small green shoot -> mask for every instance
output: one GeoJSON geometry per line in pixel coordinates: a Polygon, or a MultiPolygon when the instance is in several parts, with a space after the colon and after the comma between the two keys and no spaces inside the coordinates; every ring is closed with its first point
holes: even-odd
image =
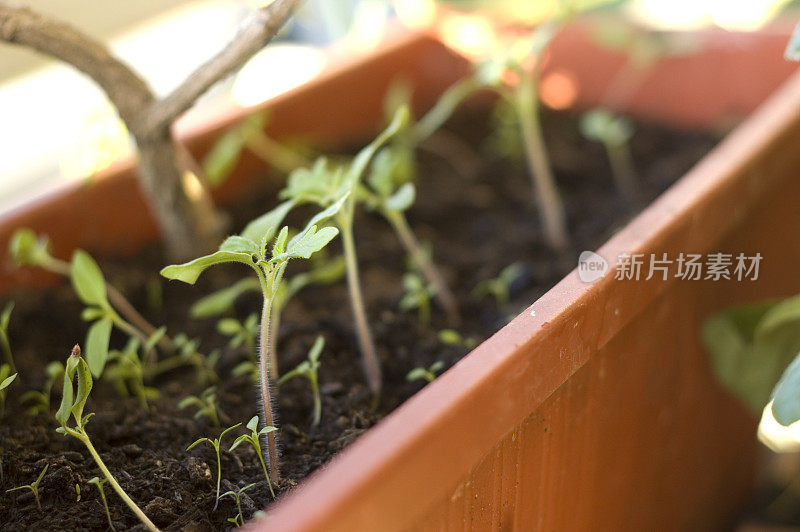
{"type": "Polygon", "coordinates": [[[342,205],[331,217],[341,236],[346,264],[346,273],[349,295],[367,382],[376,399],[382,387],[382,379],[380,366],[367,318],[361,287],[353,229],[356,203],[360,200],[358,190],[363,175],[370,161],[381,147],[400,131],[409,118],[409,110],[404,107],[398,110],[389,126],[355,156],[350,163],[342,165],[331,165],[326,158],[319,158],[311,169],[299,169],[292,172],[287,181],[287,186],[281,193],[281,197],[296,203],[314,203],[326,210],[338,205],[342,205]]]}
{"type": "Polygon", "coordinates": [[[406,376],[406,381],[413,382],[420,380],[424,380],[430,383],[434,381],[437,375],[444,367],[444,363],[440,361],[436,361],[427,368],[421,367],[417,367],[411,370],[406,376]]]}
{"type": "Polygon", "coordinates": [[[243,493],[250,488],[256,484],[252,483],[241,488],[235,492],[233,491],[228,491],[222,494],[220,497],[224,497],[229,496],[235,499],[236,506],[238,511],[237,515],[233,518],[228,518],[227,521],[238,527],[242,526],[244,523],[244,518],[242,513],[241,502],[240,498],[243,493]]]}
{"type": "MultiPolygon", "coordinates": [[[[261,399],[265,415],[264,426],[274,426],[270,388],[270,364],[277,358],[275,353],[270,353],[270,315],[275,297],[281,285],[289,259],[307,259],[327,245],[338,233],[337,228],[327,227],[317,228],[320,224],[338,213],[347,199],[346,195],[312,218],[304,229],[292,239],[288,238],[288,226],[279,229],[284,218],[297,202],[291,199],[248,224],[241,234],[228,237],[216,252],[184,264],[167,266],[160,273],[167,278],[194,284],[203,271],[211,266],[226,263],[241,263],[253,268],[261,287],[264,302],[261,319],[260,366],[260,385],[261,399]]],[[[273,478],[278,479],[277,441],[271,432],[268,436],[268,460],[273,478]]]]}
{"type": "Polygon", "coordinates": [[[435,292],[435,288],[431,285],[426,285],[423,279],[417,273],[406,273],[403,277],[403,287],[405,292],[399,303],[399,307],[401,311],[406,312],[416,309],[418,310],[419,321],[421,326],[427,328],[430,323],[430,301],[435,292]]]}
{"type": "Polygon", "coordinates": [[[42,510],[40,502],[39,493],[39,485],[45,474],[49,466],[47,463],[35,481],[30,484],[16,487],[6,490],[6,493],[20,490],[24,490],[26,489],[31,491],[34,497],[37,507],[40,511],[42,510]]]}
{"type": "Polygon", "coordinates": [[[109,525],[111,530],[115,532],[116,530],[114,526],[111,518],[110,511],[105,493],[104,488],[105,479],[101,479],[98,477],[94,477],[88,481],[90,484],[94,484],[97,488],[100,494],[101,499],[109,525]]]}
{"type": "Polygon", "coordinates": [[[246,426],[250,433],[241,435],[233,443],[229,450],[231,452],[242,443],[247,442],[254,448],[261,465],[272,497],[275,498],[275,495],[269,473],[263,457],[260,439],[262,435],[273,433],[277,430],[275,426],[267,426],[258,430],[258,416],[253,416],[248,422],[246,426]]]}
{"type": "MultiPolygon", "coordinates": [[[[149,400],[157,398],[160,394],[156,388],[146,386],[144,381],[146,371],[138,353],[140,344],[138,339],[131,337],[123,350],[110,350],[108,356],[108,365],[102,377],[112,382],[121,396],[134,395],[138,398],[143,409],[147,410],[149,400]]],[[[148,352],[146,347],[143,352],[148,352]]]]}
{"type": "Polygon", "coordinates": [[[237,423],[237,424],[225,429],[218,438],[211,439],[206,437],[200,438],[187,447],[187,452],[201,443],[206,443],[212,446],[216,455],[217,465],[217,473],[216,496],[214,510],[216,509],[220,498],[221,468],[220,446],[225,434],[241,425],[241,423],[237,423]]]}
{"type": "Polygon", "coordinates": [[[112,486],[115,491],[125,503],[151,532],[159,532],[157,528],[129,496],[125,492],[110,472],[95,449],[85,428],[93,413],[84,415],[84,409],[93,385],[92,374],[87,364],[81,356],[80,346],[75,345],[65,366],[64,383],[61,404],[55,416],[60,425],[56,431],[62,434],[72,436],[84,444],[106,479],[112,486]],[[69,426],[70,418],[74,420],[74,426],[69,426]],[[77,389],[73,384],[77,378],[77,389]]]}
{"type": "Polygon", "coordinates": [[[45,371],[46,376],[44,385],[42,390],[31,390],[27,391],[20,396],[20,402],[29,404],[26,413],[33,416],[40,414],[49,414],[51,405],[51,392],[58,378],[63,376],[65,369],[63,363],[56,361],[52,361],[46,366],[45,371]]]}
{"type": "Polygon", "coordinates": [[[444,329],[439,331],[438,338],[441,343],[452,346],[463,347],[470,350],[477,346],[478,342],[476,338],[472,337],[466,337],[454,329],[444,329]]]}
{"type": "Polygon", "coordinates": [[[202,391],[199,396],[190,395],[181,400],[178,404],[178,408],[182,410],[191,407],[198,408],[194,415],[195,419],[207,418],[214,426],[219,427],[220,423],[217,400],[216,390],[216,386],[211,386],[202,391]]]}
{"type": "Polygon", "coordinates": [[[217,331],[226,336],[230,337],[229,346],[234,349],[244,345],[252,360],[257,360],[257,354],[256,343],[259,331],[259,323],[257,314],[251,314],[242,322],[232,318],[224,318],[217,322],[217,331]]]}
{"type": "Polygon", "coordinates": [[[8,333],[9,320],[14,307],[14,302],[9,302],[0,315],[0,348],[2,350],[6,363],[10,368],[12,373],[17,373],[10,344],[8,333]]]}
{"type": "Polygon", "coordinates": [[[307,358],[290,371],[281,377],[277,384],[280,385],[295,377],[302,377],[308,380],[312,390],[313,400],[312,428],[318,427],[321,417],[321,402],[318,383],[318,370],[320,366],[319,359],[325,344],[325,340],[322,336],[318,336],[308,353],[307,358]]]}
{"type": "Polygon", "coordinates": [[[2,364],[0,367],[0,417],[4,416],[7,389],[17,377],[17,373],[12,374],[12,370],[8,364],[2,364]]]}
{"type": "Polygon", "coordinates": [[[476,299],[480,299],[488,295],[494,296],[499,308],[508,304],[510,300],[510,292],[512,284],[522,277],[525,271],[524,267],[521,263],[516,262],[503,269],[496,278],[488,279],[482,281],[476,285],[472,292],[472,296],[476,299]]]}
{"type": "Polygon", "coordinates": [[[581,117],[580,126],[581,133],[590,140],[602,143],[606,151],[611,167],[613,177],[618,190],[629,204],[636,205],[640,199],[640,188],[629,146],[629,142],[634,130],[631,122],[624,117],[618,116],[605,109],[595,109],[586,113],[581,117]]]}

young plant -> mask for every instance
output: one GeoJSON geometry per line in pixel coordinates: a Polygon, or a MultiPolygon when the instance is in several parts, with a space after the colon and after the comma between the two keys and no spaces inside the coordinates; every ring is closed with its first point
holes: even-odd
{"type": "MultiPolygon", "coordinates": [[[[109,364],[102,376],[111,381],[120,395],[134,395],[138,398],[143,409],[147,410],[149,400],[158,397],[159,393],[157,389],[144,385],[145,370],[141,359],[138,353],[140,344],[137,338],[131,338],[123,350],[115,350],[109,351],[108,358],[109,364]]],[[[143,350],[147,352],[147,347],[143,350]]]]}
{"type": "Polygon", "coordinates": [[[110,512],[105,493],[104,488],[105,479],[101,479],[98,477],[94,477],[88,481],[90,484],[94,484],[97,488],[100,494],[101,499],[109,525],[111,530],[115,532],[116,530],[113,524],[111,517],[110,512]]]}
{"type": "Polygon", "coordinates": [[[613,177],[618,190],[629,204],[634,205],[640,201],[640,188],[629,147],[629,141],[633,133],[633,126],[631,122],[623,117],[615,115],[606,109],[595,109],[586,113],[581,117],[580,126],[581,133],[590,140],[602,143],[606,151],[611,167],[613,177]]]}
{"type": "Polygon", "coordinates": [[[252,483],[241,488],[235,492],[231,490],[226,492],[221,495],[221,497],[229,496],[235,499],[236,506],[238,511],[237,515],[233,518],[229,518],[226,520],[234,525],[234,526],[239,527],[244,524],[244,519],[241,506],[241,495],[247,490],[256,484],[252,483]]]}
{"type": "Polygon", "coordinates": [[[458,306],[455,298],[439,270],[420,244],[409,224],[404,212],[413,205],[416,197],[416,189],[414,184],[405,180],[402,168],[405,163],[404,151],[394,145],[383,149],[375,156],[366,185],[359,188],[359,193],[367,207],[380,213],[392,227],[402,245],[433,290],[434,297],[447,314],[449,322],[456,324],[460,321],[458,306]]]}
{"type": "Polygon", "coordinates": [[[358,190],[361,179],[370,161],[383,144],[399,131],[408,119],[408,108],[401,108],[396,114],[390,125],[371,143],[360,151],[350,163],[342,165],[330,165],[325,157],[318,159],[312,169],[297,169],[289,176],[287,186],[281,193],[281,197],[296,203],[311,203],[327,208],[340,204],[333,216],[333,221],[341,235],[346,265],[346,273],[349,295],[367,382],[375,397],[379,397],[382,384],[381,370],[368,322],[362,294],[353,229],[356,203],[359,199],[358,190]]]}
{"type": "Polygon", "coordinates": [[[231,452],[242,443],[249,443],[255,450],[262,468],[271,494],[274,500],[275,495],[269,473],[263,457],[260,439],[262,435],[268,435],[278,430],[273,426],[267,426],[258,430],[258,416],[253,416],[249,421],[246,426],[250,433],[241,435],[234,441],[229,450],[231,452]]]}
{"type": "Polygon", "coordinates": [[[463,347],[471,350],[478,344],[477,339],[473,337],[466,337],[454,329],[444,329],[439,331],[438,336],[439,341],[444,344],[454,346],[463,347]]]}
{"type": "Polygon", "coordinates": [[[220,425],[216,392],[216,386],[211,386],[202,391],[199,396],[190,395],[181,400],[178,404],[178,408],[182,410],[192,406],[198,408],[194,415],[195,419],[207,418],[211,422],[213,426],[219,427],[220,425]]]}
{"type": "Polygon", "coordinates": [[[14,302],[9,302],[0,315],[0,350],[1,348],[5,359],[5,363],[9,366],[12,373],[17,373],[10,344],[8,333],[8,326],[10,321],[10,317],[14,307],[14,302]]]}
{"type": "Polygon", "coordinates": [[[63,392],[60,406],[55,416],[61,426],[55,430],[62,434],[72,436],[78,440],[85,446],[107,480],[118,495],[148,529],[153,532],[158,532],[158,529],[135,503],[125,492],[108,469],[95,449],[85,428],[93,413],[84,415],[84,409],[93,385],[92,374],[87,364],[81,356],[80,346],[76,345],[73,349],[65,367],[63,392]],[[69,426],[71,417],[75,424],[69,426]],[[77,378],[77,389],[73,384],[77,378]]]}
{"type": "Polygon", "coordinates": [[[225,434],[241,425],[241,423],[237,423],[237,424],[225,429],[218,438],[211,439],[206,437],[200,438],[187,447],[186,451],[190,450],[201,443],[206,443],[212,446],[216,455],[217,465],[217,472],[216,495],[214,510],[216,509],[220,498],[221,468],[220,446],[225,434]]]}
{"type": "Polygon", "coordinates": [[[491,88],[500,96],[504,103],[515,109],[526,160],[532,180],[533,190],[538,207],[546,242],[555,250],[564,250],[569,244],[569,237],[564,210],[549,161],[541,127],[538,89],[544,52],[559,28],[558,23],[546,23],[538,25],[529,38],[517,42],[505,57],[492,58],[479,66],[475,75],[484,85],[491,88]],[[533,58],[533,66],[528,66],[533,58]]]}
{"type": "MultiPolygon", "coordinates": [[[[51,256],[48,236],[44,235],[37,236],[31,229],[23,228],[16,231],[9,242],[10,254],[17,265],[38,267],[50,272],[70,278],[77,295],[89,307],[84,312],[84,318],[90,321],[102,322],[105,317],[128,334],[139,338],[143,343],[159,330],[147,321],[118,290],[106,282],[97,264],[88,253],[79,250],[74,253],[70,262],[66,262],[51,256]]],[[[166,352],[171,352],[174,348],[168,336],[164,335],[159,341],[158,346],[166,352]]],[[[110,326],[103,324],[95,334],[98,335],[110,326]]]]}
{"type": "Polygon", "coordinates": [[[424,380],[430,383],[434,381],[438,372],[440,372],[444,366],[444,363],[440,361],[436,361],[427,368],[421,367],[417,367],[411,370],[406,376],[406,381],[413,382],[419,380],[424,380]]]}
{"type": "Polygon", "coordinates": [[[517,262],[510,265],[503,269],[496,278],[486,279],[477,284],[472,292],[473,298],[480,299],[487,295],[492,295],[495,299],[499,308],[509,303],[510,297],[510,289],[512,284],[522,277],[525,271],[523,265],[517,262]]]}
{"type": "Polygon", "coordinates": [[[31,491],[34,497],[37,507],[40,511],[42,510],[40,502],[39,493],[39,485],[45,474],[49,466],[47,463],[35,481],[30,484],[16,487],[6,490],[7,493],[26,489],[31,491]]]}
{"type": "Polygon", "coordinates": [[[45,383],[42,390],[30,390],[24,393],[20,397],[20,402],[30,404],[26,411],[28,415],[49,414],[51,403],[51,393],[57,379],[63,376],[65,369],[63,363],[57,361],[53,361],[48,364],[45,369],[45,383]]]}
{"type": "Polygon", "coordinates": [[[399,307],[403,312],[407,312],[416,309],[418,310],[420,324],[426,328],[430,323],[430,299],[435,293],[435,288],[430,285],[426,285],[422,278],[417,273],[406,273],[403,277],[403,285],[405,292],[399,303],[399,307]]]}
{"type": "Polygon", "coordinates": [[[0,367],[0,417],[4,416],[7,389],[17,377],[17,373],[12,373],[11,367],[7,364],[2,364],[0,367]]]}
{"type": "Polygon", "coordinates": [[[321,402],[318,383],[318,370],[320,366],[319,358],[326,342],[322,336],[318,336],[308,353],[307,358],[290,371],[281,377],[277,384],[280,385],[295,377],[302,377],[308,380],[311,387],[313,398],[313,410],[311,427],[314,428],[319,424],[321,417],[321,402]]]}
{"type": "MultiPolygon", "coordinates": [[[[288,226],[278,230],[285,216],[294,205],[295,201],[288,201],[250,223],[241,234],[228,237],[217,252],[185,264],[168,266],[161,271],[162,276],[193,284],[206,268],[225,263],[240,263],[252,267],[260,284],[264,301],[261,319],[260,374],[260,389],[264,415],[264,426],[274,426],[270,388],[269,366],[273,355],[269,352],[271,330],[270,325],[270,315],[274,299],[283,280],[284,273],[289,260],[309,257],[320,250],[338,234],[338,229],[330,227],[318,228],[318,224],[337,214],[347,199],[346,195],[315,216],[299,234],[288,241],[288,226]]],[[[268,460],[272,477],[278,479],[277,443],[274,433],[270,432],[268,436],[268,460]]]]}

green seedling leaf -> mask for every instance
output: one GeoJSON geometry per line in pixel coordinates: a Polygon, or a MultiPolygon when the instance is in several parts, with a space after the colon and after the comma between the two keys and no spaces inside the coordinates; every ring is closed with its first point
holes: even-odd
{"type": "Polygon", "coordinates": [[[231,318],[221,319],[217,324],[217,331],[223,334],[230,336],[236,334],[240,332],[242,327],[239,321],[235,319],[231,318]]]}
{"type": "Polygon", "coordinates": [[[308,354],[308,360],[314,365],[319,366],[318,361],[324,347],[325,343],[324,337],[320,335],[316,339],[313,345],[308,354]]]}
{"type": "Polygon", "coordinates": [[[7,335],[8,328],[10,321],[10,317],[14,307],[14,302],[10,301],[4,308],[0,316],[0,332],[3,336],[7,335]]]}
{"type": "Polygon", "coordinates": [[[794,297],[779,303],[769,310],[759,322],[754,332],[754,338],[761,340],[765,340],[775,335],[785,332],[792,333],[792,331],[788,331],[784,328],[790,328],[797,329],[800,325],[800,297],[794,297]]]}
{"type": "Polygon", "coordinates": [[[92,374],[98,379],[101,375],[108,359],[109,344],[112,327],[112,322],[110,318],[104,318],[95,322],[90,328],[87,334],[86,343],[86,359],[92,374]]]}
{"type": "Polygon", "coordinates": [[[400,187],[397,191],[386,200],[385,205],[387,209],[398,211],[405,211],[413,205],[416,195],[416,190],[414,185],[410,183],[406,183],[400,187]]]}
{"type": "Polygon", "coordinates": [[[218,251],[212,254],[195,259],[187,263],[179,265],[171,265],[166,267],[161,270],[161,275],[169,279],[182,281],[188,284],[194,284],[205,269],[215,265],[231,262],[237,262],[253,266],[251,254],[238,252],[222,251],[218,251]]]}
{"type": "Polygon", "coordinates": [[[155,348],[155,347],[161,340],[166,334],[167,330],[167,326],[162,326],[152,333],[145,343],[144,347],[144,351],[147,352],[155,348]]]}
{"type": "Polygon", "coordinates": [[[295,200],[291,199],[281,204],[272,210],[250,222],[240,234],[241,237],[256,243],[262,242],[267,234],[276,232],[288,213],[296,204],[295,200]]]}
{"type": "Polygon", "coordinates": [[[290,242],[286,252],[271,259],[276,262],[293,258],[301,258],[308,259],[313,254],[325,247],[330,241],[338,235],[339,229],[332,227],[325,227],[317,231],[316,226],[312,226],[301,234],[290,242]]]}
{"type": "Polygon", "coordinates": [[[248,277],[239,281],[233,285],[227,288],[218,291],[197,301],[190,309],[191,318],[200,319],[217,316],[232,310],[236,299],[246,292],[251,291],[260,291],[260,285],[258,279],[252,277],[248,277]]]}
{"type": "Polygon", "coordinates": [[[289,232],[289,228],[285,225],[281,230],[279,234],[276,238],[272,250],[272,256],[278,256],[286,250],[286,245],[289,232]]]}
{"type": "Polygon", "coordinates": [[[74,290],[83,303],[87,305],[94,305],[105,308],[109,306],[107,299],[105,279],[98,265],[90,255],[82,250],[76,250],[73,254],[70,266],[70,277],[74,290]]]}
{"type": "Polygon", "coordinates": [[[784,426],[788,426],[800,419],[800,356],[797,356],[788,367],[781,377],[773,392],[772,412],[777,422],[784,426]]]}
{"type": "Polygon", "coordinates": [[[408,106],[402,106],[397,109],[391,122],[387,128],[383,131],[368,145],[361,150],[355,157],[349,167],[347,175],[348,182],[355,183],[359,181],[367,166],[374,155],[389,139],[395,135],[409,123],[410,119],[410,112],[408,106]]]}
{"type": "Polygon", "coordinates": [[[795,27],[785,50],[784,55],[785,59],[792,61],[800,61],[800,22],[795,27]]]}
{"type": "Polygon", "coordinates": [[[220,245],[219,250],[224,252],[243,253],[250,255],[258,253],[258,246],[254,241],[240,236],[234,235],[235,236],[230,236],[220,245]]]}
{"type": "Polygon", "coordinates": [[[614,146],[621,146],[628,142],[633,135],[633,127],[631,122],[604,109],[596,109],[586,113],[581,117],[580,124],[581,133],[588,139],[608,144],[614,146]]]}
{"type": "Polygon", "coordinates": [[[15,263],[19,265],[39,265],[45,262],[50,258],[49,245],[49,239],[45,236],[37,237],[36,233],[27,227],[16,231],[13,235],[9,243],[9,252],[15,263]]]}
{"type": "Polygon", "coordinates": [[[246,425],[246,428],[251,431],[256,431],[258,423],[258,416],[253,416],[248,422],[246,425]]]}
{"type": "Polygon", "coordinates": [[[244,139],[238,130],[229,131],[220,138],[205,158],[203,162],[203,170],[206,178],[210,186],[216,187],[223,183],[228,177],[236,166],[240,158],[241,153],[245,143],[244,139]]]}
{"type": "Polygon", "coordinates": [[[9,386],[16,378],[18,374],[14,372],[14,374],[7,377],[0,381],[0,390],[3,390],[9,386]]]}

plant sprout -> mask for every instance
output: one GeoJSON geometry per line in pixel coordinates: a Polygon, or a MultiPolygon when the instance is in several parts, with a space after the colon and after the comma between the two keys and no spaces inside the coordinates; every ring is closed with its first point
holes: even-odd
{"type": "Polygon", "coordinates": [[[586,113],[581,117],[580,130],[586,138],[603,144],[610,162],[613,177],[617,188],[627,202],[633,205],[639,201],[640,191],[635,169],[629,147],[629,141],[633,133],[633,126],[631,122],[604,109],[596,109],[586,113]]]}
{"type": "Polygon", "coordinates": [[[199,396],[190,395],[181,400],[178,404],[178,408],[182,410],[192,406],[196,407],[197,411],[194,415],[194,419],[206,418],[216,427],[220,427],[220,421],[218,411],[217,399],[215,386],[211,386],[202,391],[199,396]]]}
{"type": "MultiPolygon", "coordinates": [[[[318,224],[337,214],[347,199],[346,195],[312,218],[304,229],[288,241],[288,226],[278,229],[287,213],[296,203],[292,200],[285,202],[271,211],[251,222],[240,235],[228,237],[217,252],[182,265],[167,266],[160,273],[167,278],[180,280],[189,284],[194,284],[203,271],[209,267],[218,264],[238,262],[250,266],[254,270],[261,286],[264,303],[261,319],[260,374],[260,390],[265,419],[264,426],[274,426],[269,380],[269,367],[273,354],[269,353],[270,317],[273,301],[281,285],[286,267],[290,259],[308,258],[320,250],[338,234],[338,229],[330,227],[318,228],[318,224]]],[[[274,433],[268,433],[268,459],[273,479],[278,479],[277,445],[274,433]]]]}
{"type": "Polygon", "coordinates": [[[285,146],[269,137],[264,131],[267,122],[267,118],[264,113],[254,113],[246,118],[240,123],[226,132],[216,143],[203,161],[203,169],[210,185],[215,187],[221,185],[233,171],[243,151],[248,149],[268,164],[282,173],[289,174],[293,169],[307,165],[308,161],[294,150],[285,146]]]}
{"type": "Polygon", "coordinates": [[[95,449],[85,428],[93,413],[83,415],[84,409],[93,385],[92,374],[87,364],[81,356],[80,346],[76,345],[73,349],[65,367],[63,392],[61,404],[55,416],[61,426],[55,430],[62,434],[72,436],[84,444],[106,479],[124,502],[151,532],[157,532],[158,529],[135,503],[125,492],[110,472],[95,449]],[[74,419],[74,425],[69,427],[70,418],[74,419]],[[74,381],[77,377],[77,390],[74,386],[74,381]]]}
{"type": "Polygon", "coordinates": [[[321,418],[321,402],[318,383],[318,370],[320,366],[319,358],[326,342],[322,336],[318,336],[307,355],[307,359],[303,361],[290,371],[281,377],[277,384],[280,385],[296,377],[303,377],[308,380],[312,390],[313,400],[312,428],[318,426],[321,418]]]}
{"type": "Polygon", "coordinates": [[[349,295],[367,382],[375,398],[379,397],[382,384],[381,370],[368,322],[362,294],[353,229],[355,208],[358,197],[357,193],[362,176],[370,161],[383,144],[399,131],[408,119],[408,108],[401,108],[396,114],[390,125],[371,143],[360,151],[349,164],[331,166],[325,158],[319,158],[311,169],[297,169],[288,178],[287,186],[281,193],[281,197],[297,203],[314,203],[325,209],[341,203],[332,217],[341,235],[346,265],[346,273],[349,295]]]}
{"type": "Polygon", "coordinates": [[[417,273],[406,273],[403,277],[403,285],[405,292],[399,303],[399,307],[404,313],[417,308],[419,315],[419,322],[423,327],[427,327],[430,323],[430,297],[435,294],[435,288],[430,285],[426,285],[422,278],[417,273]]]}
{"type": "Polygon", "coordinates": [[[259,323],[257,314],[251,314],[242,322],[232,318],[224,318],[217,322],[217,331],[222,334],[230,337],[229,346],[234,349],[244,345],[252,360],[257,360],[257,351],[256,342],[259,330],[259,323]]]}
{"type": "Polygon", "coordinates": [[[233,524],[237,527],[244,525],[244,520],[242,511],[240,498],[243,493],[250,488],[256,484],[252,483],[241,488],[235,492],[230,490],[222,494],[221,497],[230,496],[235,499],[235,502],[238,510],[238,514],[233,518],[228,518],[227,521],[233,524]]]}
{"type": "Polygon", "coordinates": [[[444,365],[443,361],[436,361],[427,368],[421,367],[417,367],[411,370],[406,376],[406,381],[413,382],[419,380],[424,380],[430,383],[434,381],[438,373],[443,369],[444,365]]]}
{"type": "Polygon", "coordinates": [[[10,344],[8,333],[8,328],[11,314],[14,307],[14,302],[9,302],[0,315],[0,349],[2,349],[6,364],[9,366],[12,373],[17,373],[10,344]]]}
{"type": "Polygon", "coordinates": [[[17,373],[12,373],[11,367],[7,364],[2,364],[0,367],[0,418],[4,414],[7,389],[17,377],[17,373]]]}
{"type": "Polygon", "coordinates": [[[26,411],[29,415],[36,415],[40,413],[47,414],[50,412],[51,400],[51,393],[57,379],[63,376],[65,369],[63,363],[56,361],[52,361],[46,366],[45,371],[46,379],[42,390],[31,390],[27,391],[20,396],[20,402],[31,404],[26,411]]]}
{"type": "Polygon", "coordinates": [[[498,306],[503,306],[509,303],[510,297],[510,288],[512,284],[522,277],[525,271],[523,266],[520,262],[515,262],[502,270],[496,278],[488,279],[482,281],[476,285],[472,292],[474,298],[479,299],[487,295],[492,295],[495,299],[498,306]]]}
{"type": "Polygon", "coordinates": [[[534,194],[537,202],[546,242],[554,249],[563,250],[570,244],[565,214],[546,151],[539,114],[539,102],[538,89],[543,55],[547,47],[560,28],[560,23],[553,22],[540,24],[529,37],[514,44],[506,57],[493,58],[478,66],[475,76],[487,87],[495,91],[505,103],[515,109],[527,164],[531,175],[534,194]],[[527,66],[531,57],[535,59],[532,67],[527,66]]]}
{"type": "Polygon", "coordinates": [[[439,270],[420,244],[409,224],[404,212],[413,205],[416,197],[416,189],[413,183],[403,179],[404,152],[393,145],[383,149],[375,156],[367,182],[367,186],[359,187],[359,194],[369,208],[378,212],[387,220],[397,235],[399,240],[433,290],[437,301],[446,312],[451,323],[456,323],[460,321],[457,302],[439,270]]]}
{"type": "Polygon", "coordinates": [[[7,493],[26,489],[31,491],[34,497],[37,507],[40,511],[42,510],[40,502],[39,493],[39,485],[45,474],[49,466],[47,463],[35,481],[30,484],[26,485],[19,486],[6,490],[7,493]]]}
{"type": "Polygon", "coordinates": [[[250,433],[241,435],[234,441],[229,450],[230,453],[242,443],[247,442],[254,448],[261,465],[272,497],[275,498],[275,495],[269,473],[263,457],[260,439],[262,435],[273,433],[277,430],[275,426],[267,426],[258,430],[258,416],[253,416],[248,422],[246,426],[250,433]]]}
{"type": "Polygon", "coordinates": [[[221,470],[221,464],[220,449],[221,441],[225,435],[225,434],[241,425],[241,423],[237,423],[237,424],[225,429],[218,438],[211,439],[206,437],[200,438],[195,441],[185,449],[188,451],[201,443],[206,443],[212,446],[214,449],[217,461],[217,473],[216,496],[214,510],[216,509],[220,498],[221,470]]]}
{"type": "Polygon", "coordinates": [[[466,337],[454,329],[444,329],[439,331],[438,338],[440,342],[446,345],[464,347],[468,349],[473,349],[478,343],[474,337],[466,337]]]}
{"type": "Polygon", "coordinates": [[[138,398],[143,409],[147,410],[149,400],[159,396],[158,389],[146,386],[144,382],[145,372],[142,362],[138,354],[139,342],[137,338],[130,338],[128,343],[123,350],[111,350],[108,355],[109,364],[104,373],[104,377],[113,382],[118,392],[124,396],[132,394],[138,398]]]}
{"type": "Polygon", "coordinates": [[[90,484],[94,484],[97,488],[100,494],[101,499],[109,525],[112,531],[116,531],[111,518],[110,511],[107,501],[105,493],[104,488],[105,479],[99,479],[99,477],[94,477],[88,481],[90,484]]]}

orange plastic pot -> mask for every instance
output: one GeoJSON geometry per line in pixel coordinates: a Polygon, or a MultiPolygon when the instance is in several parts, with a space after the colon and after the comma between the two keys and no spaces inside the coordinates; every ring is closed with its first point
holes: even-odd
{"type": "MultiPolygon", "coordinates": [[[[800,188],[800,77],[795,77],[680,181],[598,251],[613,264],[621,253],[740,252],[764,255],[760,277],[754,282],[617,281],[611,273],[589,285],[570,274],[528,309],[354,443],[270,509],[265,519],[249,526],[267,531],[440,530],[446,529],[597,530],[707,529],[721,527],[734,519],[750,489],[755,453],[755,420],[714,382],[698,340],[698,325],[707,313],[735,302],[796,293],[800,287],[800,211],[795,204],[800,188]]],[[[384,90],[399,75],[415,84],[418,103],[425,104],[468,69],[465,61],[434,37],[404,34],[374,53],[329,71],[319,79],[265,104],[273,113],[269,133],[277,137],[302,134],[327,142],[357,137],[377,127],[384,90]]],[[[694,55],[674,58],[655,68],[632,101],[633,112],[685,124],[712,126],[733,112],[746,113],[759,104],[792,69],[780,59],[785,37],[756,34],[731,37],[718,31],[701,34],[709,46],[694,55]],[[765,74],[745,75],[732,60],[750,55],[765,74]],[[735,83],[754,81],[746,90],[735,83]]],[[[135,183],[133,164],[124,162],[86,185],[64,189],[34,205],[0,216],[0,245],[4,245],[15,228],[25,225],[52,235],[60,255],[79,245],[96,252],[133,252],[156,235],[152,222],[142,222],[146,210],[135,183]]],[[[577,84],[577,104],[591,104],[622,60],[620,55],[597,49],[580,26],[556,41],[547,70],[567,69],[577,84]]],[[[241,111],[186,134],[182,141],[197,154],[203,153],[241,111]]],[[[245,157],[217,199],[229,202],[263,171],[254,159],[245,157]]],[[[42,281],[31,272],[4,267],[0,292],[12,286],[42,281]]]]}

